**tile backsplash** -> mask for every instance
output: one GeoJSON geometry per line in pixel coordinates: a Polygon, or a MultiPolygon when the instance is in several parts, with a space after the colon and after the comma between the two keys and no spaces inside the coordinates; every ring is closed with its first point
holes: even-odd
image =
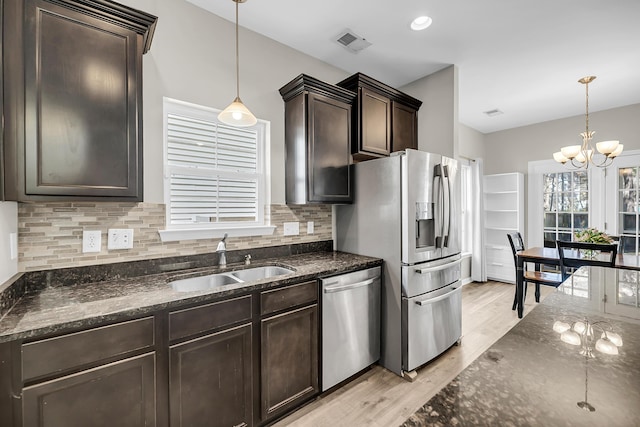
{"type": "MultiPolygon", "coordinates": [[[[218,242],[213,239],[194,240],[171,242],[162,242],[158,233],[165,225],[165,205],[151,203],[85,202],[18,204],[18,215],[19,271],[32,271],[159,258],[181,255],[191,255],[214,252],[218,242]],[[107,232],[108,228],[130,228],[134,230],[133,249],[107,251],[107,232]],[[82,253],[82,234],[83,230],[99,230],[102,234],[102,247],[100,253],[82,253]]],[[[232,250],[321,241],[332,239],[331,205],[270,205],[271,224],[277,227],[273,235],[229,238],[227,242],[227,249],[232,250]],[[300,221],[300,235],[283,236],[283,222],[300,221]],[[314,221],[314,234],[306,234],[306,221],[314,221]]]]}

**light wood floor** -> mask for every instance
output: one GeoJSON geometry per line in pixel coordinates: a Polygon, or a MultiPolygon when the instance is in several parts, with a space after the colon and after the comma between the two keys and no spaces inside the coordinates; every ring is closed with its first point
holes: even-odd
{"type": "MultiPolygon", "coordinates": [[[[464,286],[462,292],[463,332],[462,345],[453,347],[438,358],[419,370],[417,379],[411,383],[377,365],[353,381],[333,392],[317,399],[276,424],[274,426],[319,427],[357,426],[368,427],[390,427],[400,425],[411,415],[518,322],[517,313],[511,310],[514,294],[514,285],[497,282],[471,283],[464,286]]],[[[533,285],[530,285],[525,305],[525,316],[535,305],[533,285]]],[[[542,298],[554,291],[553,287],[541,286],[542,298]]]]}

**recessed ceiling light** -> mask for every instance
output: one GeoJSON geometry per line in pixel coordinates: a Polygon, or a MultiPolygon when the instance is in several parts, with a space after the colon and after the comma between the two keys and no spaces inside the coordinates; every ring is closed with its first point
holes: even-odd
{"type": "Polygon", "coordinates": [[[410,25],[412,30],[417,31],[423,30],[429,27],[432,23],[432,19],[428,16],[422,16],[415,18],[410,25]]]}

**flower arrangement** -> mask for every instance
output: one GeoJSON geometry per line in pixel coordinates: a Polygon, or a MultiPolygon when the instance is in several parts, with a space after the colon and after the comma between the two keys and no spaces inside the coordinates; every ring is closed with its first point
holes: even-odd
{"type": "Polygon", "coordinates": [[[610,244],[615,242],[610,236],[603,232],[595,228],[588,228],[583,230],[575,232],[575,241],[580,242],[596,243],[605,244],[610,244]]]}

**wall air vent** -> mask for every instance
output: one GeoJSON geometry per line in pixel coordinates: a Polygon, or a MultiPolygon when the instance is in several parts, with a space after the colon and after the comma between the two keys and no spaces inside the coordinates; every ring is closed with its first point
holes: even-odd
{"type": "Polygon", "coordinates": [[[372,45],[365,39],[357,35],[352,31],[350,29],[346,29],[338,35],[335,39],[336,41],[353,53],[357,53],[362,50],[372,45]]]}

